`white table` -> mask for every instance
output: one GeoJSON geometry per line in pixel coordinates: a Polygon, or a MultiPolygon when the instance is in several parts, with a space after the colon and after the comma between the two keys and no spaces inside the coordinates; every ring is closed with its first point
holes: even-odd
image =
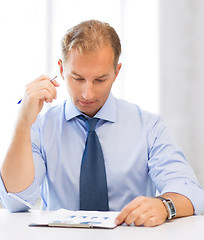
{"type": "Polygon", "coordinates": [[[160,226],[151,228],[141,227],[135,227],[121,226],[116,228],[112,230],[102,229],[86,229],[64,228],[33,227],[28,226],[35,218],[50,213],[46,211],[42,211],[34,210],[29,212],[23,213],[10,213],[6,210],[0,208],[0,240],[21,240],[19,239],[28,240],[55,240],[53,239],[62,240],[73,240],[90,240],[94,239],[101,240],[130,240],[134,239],[139,240],[139,239],[146,240],[146,239],[151,240],[178,240],[193,240],[204,239],[204,216],[195,216],[177,219],[167,222],[160,226]]]}

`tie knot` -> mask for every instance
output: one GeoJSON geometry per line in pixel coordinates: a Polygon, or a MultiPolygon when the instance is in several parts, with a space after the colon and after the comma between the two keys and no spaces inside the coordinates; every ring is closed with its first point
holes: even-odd
{"type": "Polygon", "coordinates": [[[88,132],[95,131],[96,125],[99,120],[98,118],[94,118],[90,119],[85,118],[83,115],[79,115],[81,116],[77,116],[86,123],[88,132]]]}
{"type": "Polygon", "coordinates": [[[99,120],[100,119],[94,118],[92,119],[87,119],[86,124],[87,124],[87,128],[89,132],[94,131],[95,131],[96,125],[99,120]]]}

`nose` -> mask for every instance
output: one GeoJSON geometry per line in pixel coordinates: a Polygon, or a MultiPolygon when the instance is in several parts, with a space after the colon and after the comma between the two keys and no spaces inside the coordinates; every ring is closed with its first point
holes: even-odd
{"type": "Polygon", "coordinates": [[[83,93],[82,91],[82,96],[85,100],[90,101],[94,99],[94,89],[93,84],[92,82],[88,82],[88,81],[84,84],[83,93]]]}

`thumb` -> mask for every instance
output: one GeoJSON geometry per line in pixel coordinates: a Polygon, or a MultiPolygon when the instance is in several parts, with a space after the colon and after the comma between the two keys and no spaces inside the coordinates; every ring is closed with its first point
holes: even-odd
{"type": "Polygon", "coordinates": [[[57,80],[53,80],[55,81],[52,81],[52,83],[55,87],[59,87],[60,85],[60,84],[57,80]]]}

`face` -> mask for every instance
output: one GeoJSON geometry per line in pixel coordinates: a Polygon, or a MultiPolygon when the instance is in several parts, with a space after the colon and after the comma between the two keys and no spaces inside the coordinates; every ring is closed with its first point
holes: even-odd
{"type": "Polygon", "coordinates": [[[83,113],[90,117],[92,117],[99,111],[106,101],[108,97],[111,90],[112,85],[116,78],[118,74],[122,64],[118,64],[115,70],[114,65],[114,56],[112,48],[109,46],[105,46],[96,52],[87,54],[80,54],[74,49],[70,50],[67,61],[63,63],[60,59],[58,63],[59,64],[61,76],[65,80],[68,91],[72,101],[79,110],[83,113]]]}

